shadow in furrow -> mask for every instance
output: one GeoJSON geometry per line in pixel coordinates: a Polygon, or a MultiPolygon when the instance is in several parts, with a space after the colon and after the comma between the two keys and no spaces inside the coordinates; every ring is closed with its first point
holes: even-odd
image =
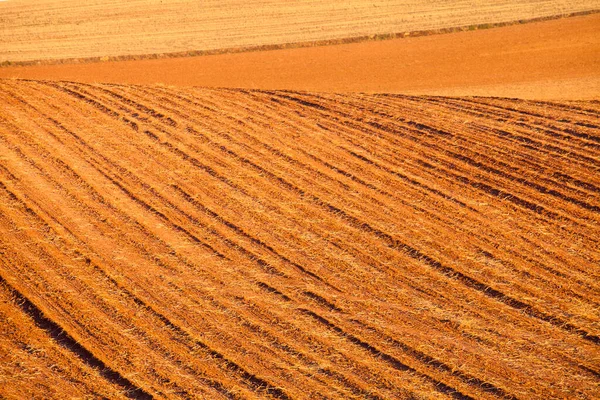
{"type": "Polygon", "coordinates": [[[238,234],[248,239],[252,242],[262,247],[272,253],[283,261],[293,266],[305,274],[323,283],[337,291],[340,292],[340,290],[327,282],[322,278],[309,270],[276,251],[274,248],[263,241],[252,236],[236,225],[227,220],[217,213],[200,203],[177,185],[174,184],[170,186],[175,190],[187,201],[198,209],[202,211],[207,215],[215,219],[238,234]]]}
{"type": "Polygon", "coordinates": [[[47,333],[54,341],[74,354],[87,365],[99,371],[100,375],[112,383],[121,387],[125,390],[125,394],[128,398],[145,400],[154,398],[151,394],[145,391],[111,368],[80,344],[57,324],[49,318],[34,304],[26,297],[9,284],[1,275],[0,278],[0,284],[6,287],[9,292],[13,295],[22,311],[32,318],[36,325],[47,333]]]}
{"type": "Polygon", "coordinates": [[[374,235],[384,241],[389,248],[395,249],[401,251],[416,260],[422,262],[446,276],[450,278],[458,281],[470,288],[478,291],[489,297],[499,301],[515,309],[523,311],[529,315],[571,333],[577,334],[584,339],[596,344],[600,344],[600,337],[584,330],[565,321],[558,317],[550,315],[536,309],[530,305],[514,298],[450,267],[446,266],[415,248],[396,239],[390,235],[363,222],[340,209],[315,198],[315,202],[328,209],[331,213],[348,222],[356,228],[374,235]]]}
{"type": "Polygon", "coordinates": [[[239,375],[254,391],[270,395],[278,399],[287,400],[291,398],[281,389],[272,385],[265,380],[251,373],[238,364],[224,356],[223,354],[212,348],[203,342],[193,337],[182,328],[174,323],[161,313],[156,310],[141,299],[129,293],[137,304],[145,309],[161,321],[167,327],[180,335],[188,338],[197,346],[210,354],[212,358],[223,362],[227,369],[239,375]]]}
{"type": "Polygon", "coordinates": [[[422,352],[406,344],[388,336],[376,329],[354,319],[355,323],[372,332],[380,336],[416,359],[428,365],[457,377],[468,384],[476,387],[481,390],[505,399],[516,399],[516,396],[507,392],[503,389],[496,386],[489,382],[484,381],[480,379],[457,370],[441,361],[422,352]]]}
{"type": "Polygon", "coordinates": [[[352,343],[362,348],[373,355],[373,356],[386,362],[397,370],[410,372],[431,383],[435,386],[436,390],[457,399],[464,400],[474,400],[472,397],[462,393],[456,389],[423,373],[422,373],[407,365],[391,355],[384,353],[372,345],[345,331],[321,316],[307,309],[298,309],[302,313],[309,316],[352,343]]]}

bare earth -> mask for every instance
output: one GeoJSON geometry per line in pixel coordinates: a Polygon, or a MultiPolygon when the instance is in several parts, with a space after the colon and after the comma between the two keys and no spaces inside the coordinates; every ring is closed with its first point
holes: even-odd
{"type": "Polygon", "coordinates": [[[358,36],[456,27],[484,23],[496,23],[581,12],[599,8],[598,2],[593,0],[496,0],[492,1],[448,0],[435,2],[419,0],[346,0],[342,2],[307,0],[286,1],[282,0],[205,0],[201,1],[181,0],[130,0],[126,1],[104,0],[12,0],[0,3],[0,62],[151,54],[167,52],[220,49],[337,39],[358,36]]]}
{"type": "Polygon", "coordinates": [[[160,87],[0,80],[0,397],[9,399],[87,397],[247,399],[600,399],[600,252],[600,105],[596,102],[544,102],[482,98],[453,98],[160,87]]]}
{"type": "Polygon", "coordinates": [[[169,59],[110,62],[82,64],[0,68],[0,77],[140,84],[159,83],[167,85],[301,90],[333,92],[387,92],[421,94],[502,96],[538,99],[592,99],[600,96],[600,14],[469,32],[319,47],[169,59]]]}

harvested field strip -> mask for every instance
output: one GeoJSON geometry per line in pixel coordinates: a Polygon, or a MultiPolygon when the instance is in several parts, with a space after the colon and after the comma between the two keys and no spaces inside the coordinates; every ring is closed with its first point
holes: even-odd
{"type": "MultiPolygon", "coordinates": [[[[600,13],[591,15],[450,34],[356,43],[267,51],[260,51],[192,57],[52,65],[10,66],[0,68],[0,78],[10,78],[126,84],[154,84],[190,86],[331,92],[363,92],[444,95],[448,96],[467,95],[514,97],[541,100],[573,99],[580,100],[598,99],[600,91],[600,38],[597,33],[600,22],[600,13]]],[[[573,116],[584,114],[591,108],[568,104],[573,116]]],[[[558,127],[562,122],[541,119],[540,123],[558,127]]],[[[544,104],[548,111],[560,109],[561,105],[544,104]]],[[[106,54],[107,46],[102,42],[102,55],[106,54]]],[[[514,102],[509,108],[525,106],[514,102]]],[[[563,127],[573,132],[572,126],[563,127]]],[[[483,102],[494,103],[493,98],[483,102]]]]}
{"type": "MultiPolygon", "coordinates": [[[[595,102],[549,103],[502,99],[425,97],[162,87],[0,80],[0,232],[4,240],[0,272],[9,297],[25,299],[24,308],[8,301],[4,309],[51,324],[99,361],[78,366],[98,377],[85,388],[169,398],[203,395],[212,398],[496,398],[597,397],[599,350],[599,220],[597,128],[600,116],[595,102]]],[[[55,377],[67,383],[77,378],[71,370],[55,377]]],[[[46,368],[43,359],[30,359],[37,369],[46,368]]],[[[45,347],[55,345],[48,328],[45,347]]]]}
{"type": "Polygon", "coordinates": [[[498,0],[494,2],[477,2],[477,7],[467,0],[453,0],[435,6],[422,0],[379,0],[369,3],[359,0],[348,0],[344,3],[321,3],[310,0],[284,1],[256,1],[251,4],[240,0],[205,1],[201,4],[191,4],[187,1],[175,0],[167,2],[152,0],[137,0],[121,3],[110,0],[93,0],[85,3],[75,0],[4,1],[0,6],[0,14],[3,24],[3,40],[0,44],[0,62],[67,61],[151,58],[202,55],[343,43],[486,28],[573,15],[584,15],[598,10],[598,4],[592,0],[539,0],[528,2],[512,0],[498,0]]]}

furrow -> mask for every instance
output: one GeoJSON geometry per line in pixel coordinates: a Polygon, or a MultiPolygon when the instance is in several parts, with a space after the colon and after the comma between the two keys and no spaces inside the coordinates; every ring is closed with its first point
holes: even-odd
{"type": "Polygon", "coordinates": [[[441,393],[449,396],[453,398],[464,400],[473,399],[473,397],[466,395],[438,380],[420,372],[409,366],[403,363],[396,358],[388,354],[383,352],[372,345],[364,341],[359,338],[344,331],[340,328],[326,319],[315,313],[307,309],[300,309],[301,312],[309,316],[354,344],[358,346],[366,351],[376,358],[384,361],[395,369],[402,371],[409,371],[419,376],[423,379],[432,383],[435,389],[441,393]]]}
{"type": "Polygon", "coordinates": [[[110,382],[120,386],[124,389],[127,397],[135,399],[151,399],[154,397],[142,388],[137,386],[118,372],[118,371],[111,369],[108,365],[79,343],[67,332],[58,324],[51,319],[39,308],[26,297],[9,284],[0,274],[0,283],[16,298],[21,309],[32,318],[37,326],[45,331],[56,342],[70,351],[89,366],[100,371],[101,375],[110,382]]]}

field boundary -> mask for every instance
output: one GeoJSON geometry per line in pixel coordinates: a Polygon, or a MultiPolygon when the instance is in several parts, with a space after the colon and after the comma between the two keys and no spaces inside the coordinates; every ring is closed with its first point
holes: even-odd
{"type": "Polygon", "coordinates": [[[600,9],[591,10],[526,19],[492,23],[485,23],[435,29],[368,35],[364,35],[346,38],[295,42],[276,44],[234,47],[208,50],[194,50],[174,52],[131,55],[55,59],[20,61],[4,61],[0,63],[0,67],[47,65],[76,64],[107,62],[178,58],[241,53],[278,50],[338,45],[374,41],[378,41],[414,37],[419,37],[479,30],[555,20],[574,17],[591,15],[600,13],[600,9]]]}

